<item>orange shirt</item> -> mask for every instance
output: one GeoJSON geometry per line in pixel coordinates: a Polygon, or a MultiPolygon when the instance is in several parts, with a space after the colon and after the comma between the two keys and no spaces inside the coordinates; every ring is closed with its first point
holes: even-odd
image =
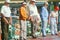
{"type": "Polygon", "coordinates": [[[26,20],[28,18],[26,8],[25,7],[21,7],[19,11],[20,13],[20,20],[26,20]]]}

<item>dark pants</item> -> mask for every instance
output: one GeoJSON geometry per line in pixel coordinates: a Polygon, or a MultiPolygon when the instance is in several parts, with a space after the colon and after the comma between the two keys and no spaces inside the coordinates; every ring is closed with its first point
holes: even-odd
{"type": "MultiPolygon", "coordinates": [[[[1,18],[1,23],[2,35],[2,40],[8,40],[8,27],[9,25],[4,22],[3,18],[1,18]]],[[[9,18],[6,19],[9,20],[9,18]]]]}
{"type": "Polygon", "coordinates": [[[31,34],[33,37],[33,22],[31,21],[30,20],[31,24],[31,34]]]}
{"type": "Polygon", "coordinates": [[[39,26],[36,24],[32,22],[31,23],[31,33],[32,37],[36,37],[35,33],[37,32],[39,26]]]}
{"type": "Polygon", "coordinates": [[[34,21],[31,21],[31,33],[33,37],[36,37],[35,33],[37,32],[39,26],[38,23],[39,20],[36,19],[39,18],[35,15],[33,16],[32,16],[34,21]]]}

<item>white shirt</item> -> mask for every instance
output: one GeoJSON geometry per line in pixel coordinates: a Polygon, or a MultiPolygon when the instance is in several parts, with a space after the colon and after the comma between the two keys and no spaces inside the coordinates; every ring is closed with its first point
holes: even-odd
{"type": "Polygon", "coordinates": [[[39,19],[40,22],[40,16],[37,9],[36,5],[34,5],[30,4],[29,7],[30,16],[37,16],[39,19]]]}
{"type": "Polygon", "coordinates": [[[38,13],[36,5],[34,5],[30,4],[29,6],[30,16],[38,15],[38,13]]]}
{"type": "Polygon", "coordinates": [[[5,17],[10,17],[11,16],[11,12],[10,7],[8,7],[4,5],[3,7],[2,5],[1,12],[5,17]]]}
{"type": "Polygon", "coordinates": [[[57,17],[58,15],[58,11],[56,12],[52,11],[50,14],[51,17],[57,17]]]}

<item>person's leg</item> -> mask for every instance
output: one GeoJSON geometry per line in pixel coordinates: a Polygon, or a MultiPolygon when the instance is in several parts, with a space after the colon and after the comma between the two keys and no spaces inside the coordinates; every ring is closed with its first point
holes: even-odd
{"type": "Polygon", "coordinates": [[[37,15],[35,18],[34,16],[33,28],[33,34],[34,32],[33,36],[36,38],[37,37],[36,34],[37,31],[39,26],[39,23],[37,19],[37,15]]]}
{"type": "Polygon", "coordinates": [[[54,28],[54,33],[57,34],[57,25],[55,21],[54,28]]]}
{"type": "Polygon", "coordinates": [[[54,26],[55,25],[51,24],[51,34],[54,35],[54,26]]]}
{"type": "Polygon", "coordinates": [[[37,19],[35,17],[34,26],[34,35],[36,33],[39,26],[38,23],[37,19]]]}
{"type": "Polygon", "coordinates": [[[24,33],[23,31],[24,40],[27,40],[27,25],[25,20],[24,23],[24,29],[23,27],[24,33]]]}
{"type": "Polygon", "coordinates": [[[33,35],[35,38],[36,27],[35,23],[33,23],[33,35]]]}
{"type": "Polygon", "coordinates": [[[35,23],[33,23],[33,35],[35,32],[35,23]]]}
{"type": "Polygon", "coordinates": [[[35,32],[33,33],[36,33],[38,28],[38,26],[36,22],[34,29],[35,32]]]}
{"type": "Polygon", "coordinates": [[[31,23],[31,36],[34,37],[33,34],[34,36],[34,22],[30,21],[31,23]]]}
{"type": "Polygon", "coordinates": [[[34,22],[30,21],[31,25],[31,37],[33,34],[33,23],[34,22]]]}
{"type": "Polygon", "coordinates": [[[40,28],[39,29],[40,21],[41,20],[36,19],[39,17],[36,17],[35,25],[36,27],[36,33],[40,28]]]}
{"type": "Polygon", "coordinates": [[[36,22],[36,18],[34,18],[33,25],[33,38],[36,38],[35,34],[37,30],[36,26],[37,28],[36,22]]]}
{"type": "Polygon", "coordinates": [[[5,40],[8,40],[8,26],[10,25],[6,24],[5,25],[4,30],[4,34],[5,40]]]}
{"type": "Polygon", "coordinates": [[[54,22],[52,18],[50,23],[51,29],[51,34],[54,35],[54,22]]]}
{"type": "MultiPolygon", "coordinates": [[[[6,24],[5,22],[5,37],[6,35],[5,40],[8,40],[9,36],[9,24],[6,24]]],[[[8,22],[10,19],[11,18],[7,18],[8,22]]]]}
{"type": "Polygon", "coordinates": [[[19,39],[23,40],[23,36],[24,38],[23,33],[24,24],[23,20],[20,20],[21,24],[20,23],[21,27],[20,25],[21,29],[21,38],[19,39]]]}
{"type": "Polygon", "coordinates": [[[3,20],[3,18],[1,18],[1,24],[2,36],[2,40],[4,40],[4,28],[5,24],[3,20]]]}
{"type": "Polygon", "coordinates": [[[47,23],[47,19],[46,21],[42,21],[42,35],[45,36],[46,36],[46,31],[47,23]]]}

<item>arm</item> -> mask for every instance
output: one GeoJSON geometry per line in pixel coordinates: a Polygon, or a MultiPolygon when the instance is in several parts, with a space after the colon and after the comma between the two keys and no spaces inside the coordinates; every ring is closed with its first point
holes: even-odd
{"type": "Polygon", "coordinates": [[[48,16],[48,24],[50,24],[50,16],[48,16]]]}
{"type": "Polygon", "coordinates": [[[10,17],[9,24],[12,24],[12,19],[11,12],[11,8],[10,10],[9,14],[10,12],[10,17]]]}
{"type": "Polygon", "coordinates": [[[56,24],[58,24],[58,11],[55,13],[57,13],[56,16],[56,24]]]}
{"type": "Polygon", "coordinates": [[[45,11],[43,7],[42,10],[41,14],[43,21],[44,19],[44,17],[45,11]]]}
{"type": "Polygon", "coordinates": [[[1,15],[5,22],[8,24],[8,21],[2,13],[1,14],[1,15]]]}
{"type": "Polygon", "coordinates": [[[26,14],[24,8],[21,8],[20,11],[22,17],[26,18],[26,14]]]}
{"type": "Polygon", "coordinates": [[[12,17],[10,15],[10,19],[9,24],[12,24],[12,17]]]}
{"type": "Polygon", "coordinates": [[[8,25],[8,21],[3,14],[4,14],[4,7],[2,7],[1,10],[1,16],[8,25]]]}
{"type": "Polygon", "coordinates": [[[58,15],[56,18],[56,22],[58,25],[58,15]]]}

